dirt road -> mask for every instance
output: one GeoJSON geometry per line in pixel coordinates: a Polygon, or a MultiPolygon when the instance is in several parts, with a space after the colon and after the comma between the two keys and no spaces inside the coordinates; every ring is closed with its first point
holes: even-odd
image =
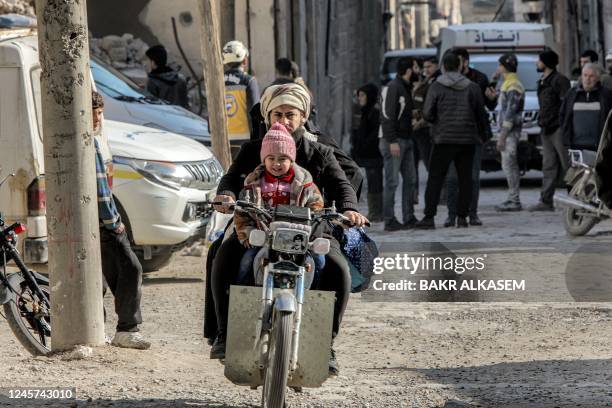
{"type": "MultiPolygon", "coordinates": [[[[593,407],[612,406],[612,303],[437,303],[369,302],[354,294],[351,299],[337,344],[341,375],[328,380],[322,388],[289,394],[290,407],[593,407]]],[[[92,358],[75,361],[63,361],[58,358],[31,358],[17,343],[4,320],[0,319],[0,364],[3,374],[2,387],[76,387],[78,400],[67,405],[111,407],[164,407],[187,406],[238,407],[258,406],[260,392],[234,386],[223,377],[223,365],[208,359],[209,348],[202,337],[203,289],[202,273],[203,257],[177,256],[169,267],[146,278],[143,293],[143,332],[154,343],[150,352],[103,347],[95,349],[92,358]]],[[[503,191],[494,189],[488,192],[494,198],[484,202],[481,216],[487,224],[483,230],[418,232],[417,241],[441,241],[455,235],[454,240],[477,240],[486,232],[503,242],[509,219],[492,211],[493,201],[502,196],[503,191]]],[[[515,215],[514,223],[525,228],[513,230],[516,236],[505,240],[526,245],[524,234],[542,234],[541,244],[549,244],[551,236],[570,245],[575,244],[562,232],[558,212],[539,217],[526,213],[515,215]]],[[[602,224],[596,235],[581,239],[579,243],[608,242],[607,226],[602,224]]],[[[393,239],[378,226],[373,227],[373,236],[382,241],[393,239]]],[[[1,406],[35,406],[29,403],[5,399],[0,399],[1,406]]],[[[526,193],[527,199],[537,199],[537,189],[533,188],[526,193]]],[[[107,334],[113,334],[114,320],[107,321],[107,334]]],[[[409,239],[411,232],[401,232],[397,239],[409,239]]],[[[112,311],[112,298],[106,297],[106,307],[112,311]]]]}

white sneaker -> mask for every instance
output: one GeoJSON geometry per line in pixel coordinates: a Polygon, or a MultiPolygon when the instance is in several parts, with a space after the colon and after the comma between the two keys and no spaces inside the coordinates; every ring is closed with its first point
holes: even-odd
{"type": "Polygon", "coordinates": [[[111,344],[118,347],[138,349],[150,349],[151,343],[145,340],[142,335],[138,332],[116,332],[111,344]]]}

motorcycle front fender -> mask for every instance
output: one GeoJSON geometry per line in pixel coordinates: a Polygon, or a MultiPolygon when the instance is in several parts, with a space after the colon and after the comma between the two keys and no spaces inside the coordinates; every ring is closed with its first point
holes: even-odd
{"type": "Polygon", "coordinates": [[[296,312],[296,299],[292,293],[285,292],[281,292],[275,297],[274,302],[274,310],[281,312],[296,312]]]}
{"type": "MultiPolygon", "coordinates": [[[[19,287],[21,283],[24,279],[20,273],[13,273],[8,276],[7,280],[10,286],[10,288],[3,285],[0,289],[0,306],[8,302],[12,299],[14,291],[19,287]]],[[[45,276],[34,271],[30,271],[34,277],[37,283],[49,286],[49,279],[45,276]]]]}

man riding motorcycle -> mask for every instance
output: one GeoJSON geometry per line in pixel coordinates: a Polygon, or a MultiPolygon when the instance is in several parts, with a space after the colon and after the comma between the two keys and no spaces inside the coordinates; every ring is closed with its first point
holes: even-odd
{"type": "MultiPolygon", "coordinates": [[[[331,205],[333,200],[337,208],[358,227],[369,221],[358,212],[357,192],[362,184],[359,170],[355,163],[339,149],[333,140],[322,135],[310,133],[304,126],[310,111],[310,93],[299,84],[284,84],[268,87],[261,98],[261,112],[268,126],[275,123],[282,123],[291,133],[296,143],[297,152],[296,163],[310,172],[314,182],[322,192],[326,205],[331,205]],[[327,141],[329,146],[322,144],[327,141]]],[[[244,248],[238,240],[234,231],[228,229],[222,243],[215,242],[209,251],[207,263],[207,281],[211,289],[217,323],[217,335],[211,350],[211,358],[224,358],[229,296],[229,286],[235,282],[244,248]]],[[[351,282],[349,266],[340,249],[339,243],[330,236],[331,246],[322,275],[320,284],[317,289],[335,291],[336,295],[333,320],[333,337],[337,336],[341,321],[350,293],[351,282]]],[[[245,175],[258,165],[262,140],[253,140],[243,144],[234,161],[220,182],[214,201],[233,202],[243,187],[245,175]]],[[[333,348],[329,364],[330,374],[337,375],[339,369],[333,348]]],[[[208,315],[205,324],[205,335],[212,335],[208,315]]],[[[226,212],[227,206],[214,206],[217,211],[226,212]]]]}

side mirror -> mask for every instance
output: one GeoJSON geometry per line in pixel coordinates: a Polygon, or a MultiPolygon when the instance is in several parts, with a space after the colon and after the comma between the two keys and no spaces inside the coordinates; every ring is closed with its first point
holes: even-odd
{"type": "Polygon", "coordinates": [[[329,239],[325,238],[316,238],[315,240],[311,242],[310,247],[313,253],[317,254],[318,255],[325,255],[329,253],[330,247],[330,243],[329,239]]]}
{"type": "Polygon", "coordinates": [[[249,244],[256,247],[263,247],[265,243],[266,239],[266,233],[261,230],[255,229],[250,232],[249,239],[249,244]]]}

